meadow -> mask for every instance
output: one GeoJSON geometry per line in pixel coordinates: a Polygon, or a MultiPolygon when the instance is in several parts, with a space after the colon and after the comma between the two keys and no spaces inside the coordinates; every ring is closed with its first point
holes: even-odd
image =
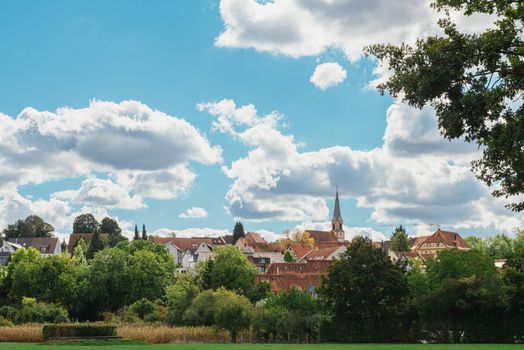
{"type": "Polygon", "coordinates": [[[175,344],[148,344],[135,342],[121,341],[113,342],[98,342],[94,343],[88,342],[80,344],[56,344],[22,343],[0,343],[0,350],[76,350],[80,348],[103,350],[216,350],[284,350],[519,350],[524,349],[524,344],[412,344],[250,344],[246,343],[242,344],[207,344],[197,343],[175,344]]]}

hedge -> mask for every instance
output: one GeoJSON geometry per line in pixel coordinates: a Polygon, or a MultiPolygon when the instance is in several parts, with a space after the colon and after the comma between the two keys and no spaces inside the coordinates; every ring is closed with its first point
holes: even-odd
{"type": "Polygon", "coordinates": [[[45,325],[42,330],[44,340],[48,340],[49,338],[70,337],[89,337],[112,336],[116,336],[117,327],[112,325],[88,324],[51,324],[49,325],[45,325]]]}

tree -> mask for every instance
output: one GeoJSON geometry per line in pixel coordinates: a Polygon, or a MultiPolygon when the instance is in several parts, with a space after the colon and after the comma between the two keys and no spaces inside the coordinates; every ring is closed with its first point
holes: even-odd
{"type": "Polygon", "coordinates": [[[241,238],[245,237],[245,236],[244,228],[241,222],[236,222],[233,232],[233,244],[234,244],[241,238]]]}
{"type": "Polygon", "coordinates": [[[505,296],[507,301],[508,309],[507,319],[510,320],[508,323],[511,329],[512,333],[517,339],[524,336],[524,248],[518,248],[513,256],[507,260],[503,270],[503,277],[505,296]]]}
{"type": "Polygon", "coordinates": [[[136,240],[140,240],[140,238],[137,225],[135,223],[135,231],[133,240],[136,241],[136,240]]]}
{"type": "Polygon", "coordinates": [[[103,250],[105,246],[104,243],[101,238],[99,232],[95,232],[92,237],[85,255],[87,260],[93,259],[94,256],[96,252],[103,250]]]}
{"type": "Polygon", "coordinates": [[[197,275],[178,273],[175,278],[175,283],[166,288],[166,304],[169,310],[167,320],[168,324],[173,325],[182,325],[182,318],[187,308],[189,307],[193,300],[199,292],[199,283],[197,275]]]}
{"type": "Polygon", "coordinates": [[[291,233],[289,230],[283,231],[283,238],[278,239],[275,243],[279,249],[284,250],[288,249],[291,244],[295,243],[300,244],[307,247],[313,248],[315,245],[315,241],[307,231],[295,231],[291,233]]]}
{"type": "Polygon", "coordinates": [[[476,250],[466,251],[455,249],[441,251],[436,259],[428,263],[427,272],[427,283],[428,289],[426,295],[420,299],[420,308],[423,322],[426,329],[434,334],[440,334],[441,338],[436,340],[446,342],[457,342],[464,340],[471,342],[506,342],[513,337],[507,333],[511,328],[511,323],[505,316],[504,296],[501,292],[501,281],[494,264],[493,258],[485,253],[476,250]],[[493,319],[498,320],[494,325],[493,319]]]}
{"type": "Polygon", "coordinates": [[[295,262],[295,259],[289,250],[286,250],[283,257],[285,262],[289,263],[294,262],[295,262]]]}
{"type": "Polygon", "coordinates": [[[222,297],[218,298],[214,317],[214,322],[217,327],[230,331],[231,337],[231,342],[236,344],[238,333],[243,330],[248,329],[251,323],[253,312],[253,308],[250,302],[243,296],[230,291],[217,291],[223,295],[222,297]]]}
{"type": "Polygon", "coordinates": [[[104,217],[101,222],[100,227],[100,232],[102,233],[109,234],[109,239],[108,243],[110,247],[114,246],[119,242],[126,239],[121,233],[121,229],[117,221],[109,217],[104,217]]]}
{"type": "Polygon", "coordinates": [[[214,248],[213,264],[211,278],[211,285],[213,289],[223,287],[249,297],[255,284],[256,276],[256,268],[248,261],[247,257],[234,246],[224,246],[214,248]]]}
{"type": "Polygon", "coordinates": [[[52,232],[54,231],[54,227],[50,224],[46,222],[38,216],[34,215],[29,215],[23,220],[18,220],[13,224],[8,225],[6,229],[3,232],[6,239],[12,238],[29,237],[52,237],[52,232]]]}
{"type": "Polygon", "coordinates": [[[143,224],[142,231],[142,240],[147,240],[148,238],[148,237],[146,229],[145,224],[143,224]]]}
{"type": "Polygon", "coordinates": [[[333,262],[328,271],[327,277],[323,276],[321,288],[316,289],[327,311],[332,315],[331,328],[338,330],[331,337],[331,341],[374,342],[399,341],[405,333],[401,328],[401,314],[409,293],[406,278],[401,269],[390,260],[382,250],[373,248],[371,240],[363,237],[356,237],[341,258],[333,262]]]}
{"type": "Polygon", "coordinates": [[[64,238],[61,243],[61,251],[62,253],[66,253],[67,251],[67,244],[64,238]]]}
{"type": "Polygon", "coordinates": [[[524,192],[524,104],[515,104],[524,91],[524,39],[522,22],[524,18],[524,2],[515,0],[503,1],[481,0],[436,0],[433,5],[438,11],[459,10],[467,16],[475,13],[492,14],[498,16],[494,26],[479,34],[463,34],[448,16],[438,22],[444,32],[444,36],[432,36],[418,40],[415,46],[374,45],[366,49],[367,53],[375,56],[390,67],[394,73],[386,82],[377,86],[381,92],[389,91],[395,98],[399,98],[418,109],[428,104],[433,106],[436,112],[440,129],[446,138],[453,139],[464,137],[466,141],[476,143],[483,151],[483,157],[471,163],[478,178],[490,186],[496,186],[492,194],[497,197],[515,198],[516,202],[507,205],[514,211],[524,211],[524,201],[518,199],[524,192]]]}
{"type": "Polygon", "coordinates": [[[511,238],[504,234],[497,234],[496,236],[490,237],[485,240],[486,249],[488,254],[495,258],[505,258],[505,259],[509,258],[513,255],[514,247],[514,243],[511,238]]]}
{"type": "Polygon", "coordinates": [[[92,214],[81,214],[74,219],[73,228],[73,233],[92,233],[99,232],[100,225],[97,221],[92,214]]]}
{"type": "Polygon", "coordinates": [[[406,231],[402,225],[398,226],[400,227],[395,228],[395,232],[392,234],[391,239],[391,249],[394,251],[398,251],[402,252],[411,251],[411,246],[409,240],[409,238],[406,232],[406,231]]]}

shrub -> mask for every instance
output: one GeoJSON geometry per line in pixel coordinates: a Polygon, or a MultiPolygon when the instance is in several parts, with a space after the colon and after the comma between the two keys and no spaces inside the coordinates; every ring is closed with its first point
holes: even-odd
{"type": "Polygon", "coordinates": [[[155,304],[152,302],[144,298],[142,298],[129,306],[129,312],[135,314],[138,318],[143,319],[148,315],[154,313],[155,309],[155,304]]]}
{"type": "Polygon", "coordinates": [[[25,323],[61,323],[69,321],[67,310],[60,306],[53,304],[49,304],[37,302],[35,298],[24,298],[20,307],[16,313],[13,321],[18,324],[25,323]]]}
{"type": "Polygon", "coordinates": [[[0,317],[0,327],[12,327],[14,324],[9,320],[1,316],[0,317]]]}
{"type": "Polygon", "coordinates": [[[88,324],[62,324],[58,325],[45,325],[42,330],[44,340],[48,340],[49,338],[70,337],[88,337],[111,336],[115,336],[117,330],[116,326],[110,325],[88,324]]]}

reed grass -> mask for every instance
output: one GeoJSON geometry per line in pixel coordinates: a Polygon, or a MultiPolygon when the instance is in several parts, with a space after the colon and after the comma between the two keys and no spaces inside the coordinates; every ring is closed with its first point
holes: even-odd
{"type": "Polygon", "coordinates": [[[0,327],[0,342],[43,342],[42,327],[44,326],[37,324],[27,324],[10,327],[0,327]]]}
{"type": "MultiPolygon", "coordinates": [[[[229,332],[223,331],[219,331],[211,327],[171,327],[164,325],[126,324],[128,325],[120,325],[117,330],[117,335],[127,339],[144,341],[148,343],[158,344],[167,343],[190,343],[194,342],[203,343],[225,343],[230,342],[230,336],[229,332]]],[[[250,332],[244,332],[238,335],[238,342],[250,342],[252,337],[250,332]]]]}

